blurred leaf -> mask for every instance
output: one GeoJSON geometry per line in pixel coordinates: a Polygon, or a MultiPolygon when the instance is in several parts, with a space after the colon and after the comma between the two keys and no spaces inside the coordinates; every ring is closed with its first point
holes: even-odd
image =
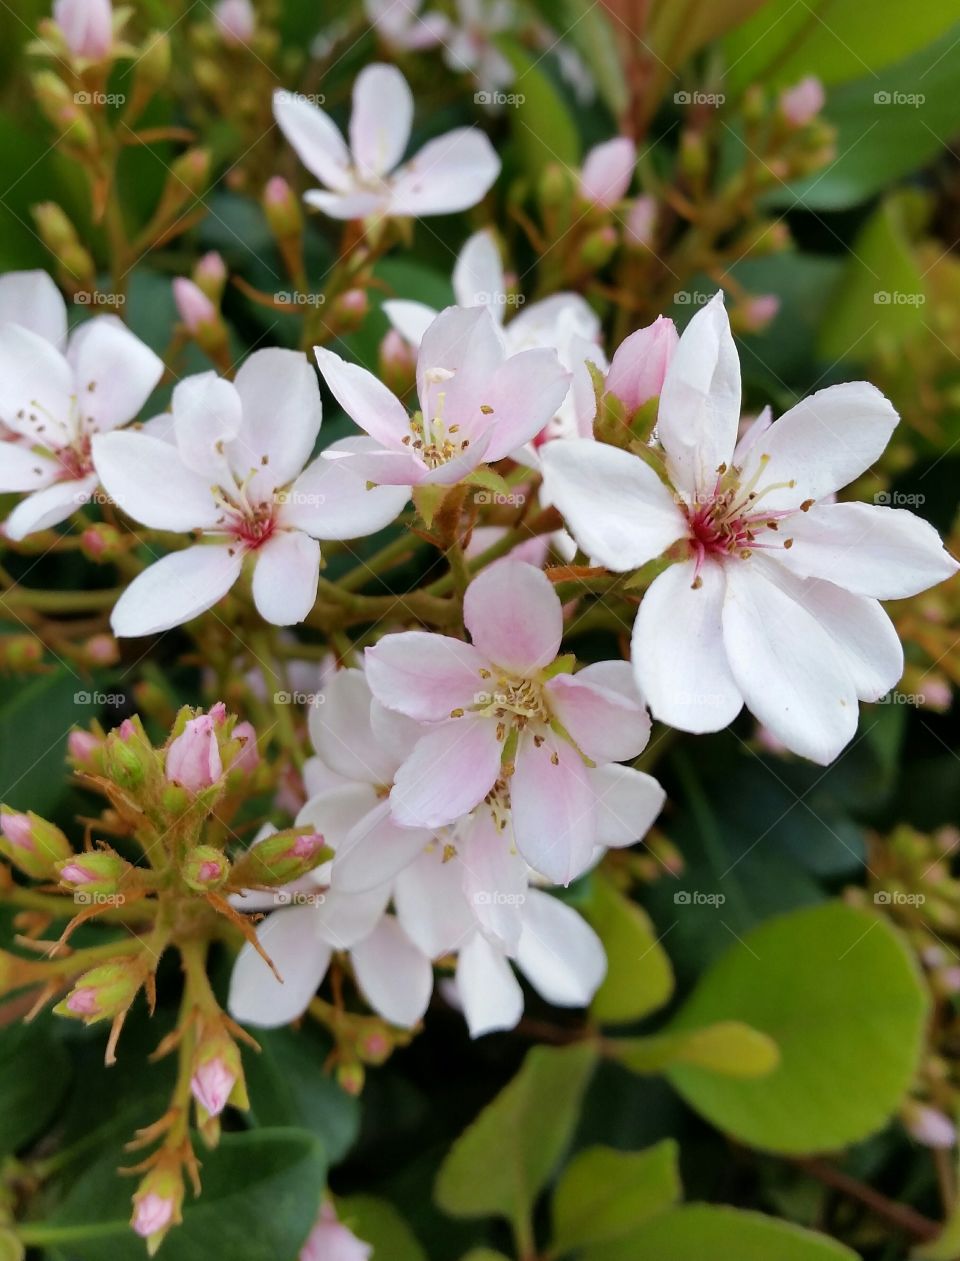
{"type": "Polygon", "coordinates": [[[485,1248],[473,1249],[462,1257],[460,1261],[510,1261],[503,1253],[485,1248]]]}
{"type": "Polygon", "coordinates": [[[64,786],[63,762],[69,730],[84,716],[73,697],[79,692],[86,693],[90,688],[89,681],[82,681],[67,665],[28,681],[5,679],[0,682],[0,799],[20,808],[30,808],[43,815],[52,810],[64,786]]]}
{"type": "Polygon", "coordinates": [[[672,1140],[668,1140],[642,1152],[623,1152],[604,1147],[592,1147],[577,1154],[561,1176],[553,1196],[553,1221],[552,1252],[561,1254],[576,1248],[621,1237],[650,1217],[665,1210],[678,1201],[682,1193],[678,1167],[678,1147],[672,1140]]]}
{"type": "MultiPolygon", "coordinates": [[[[203,1190],[200,1198],[185,1197],[182,1223],[169,1238],[169,1256],[181,1261],[209,1261],[209,1257],[242,1257],[244,1261],[292,1261],[315,1221],[325,1182],[326,1160],[321,1146],[312,1135],[293,1128],[224,1134],[217,1149],[203,1154],[203,1190]]],[[[121,1149],[110,1150],[85,1173],[44,1223],[30,1228],[29,1240],[67,1247],[71,1257],[83,1261],[142,1261],[145,1245],[129,1228],[131,1181],[117,1175],[117,1164],[129,1163],[121,1149]]]]}
{"type": "Polygon", "coordinates": [[[535,0],[536,6],[550,24],[579,51],[592,75],[601,97],[615,117],[620,115],[628,105],[628,93],[617,45],[616,33],[612,19],[601,5],[585,0],[535,0]]]}
{"type": "Polygon", "coordinates": [[[955,0],[926,0],[922,6],[907,6],[899,0],[875,0],[868,6],[860,0],[817,0],[797,5],[794,0],[768,0],[759,10],[725,39],[728,67],[725,81],[731,92],[738,92],[758,81],[768,87],[787,87],[812,73],[828,86],[868,76],[876,82],[876,73],[938,39],[958,21],[955,0]]]}
{"type": "Polygon", "coordinates": [[[575,169],[579,167],[581,146],[577,128],[559,89],[542,68],[540,57],[534,57],[518,44],[504,38],[497,43],[517,73],[509,91],[524,99],[508,110],[512,136],[522,168],[531,179],[535,179],[551,162],[575,169]]]}
{"type": "Polygon", "coordinates": [[[435,1186],[435,1201],[446,1212],[455,1216],[502,1216],[515,1223],[527,1221],[534,1203],[566,1149],[577,1121],[581,1099],[595,1062],[596,1050],[586,1042],[565,1048],[535,1047],[529,1052],[519,1073],[455,1141],[440,1169],[435,1186]]]}
{"type": "Polygon", "coordinates": [[[352,1230],[359,1240],[373,1246],[373,1257],[382,1257],[391,1261],[427,1261],[427,1256],[397,1209],[388,1201],[368,1196],[354,1196],[337,1199],[336,1206],[339,1219],[352,1230]]]}
{"type": "Polygon", "coordinates": [[[659,1008],[668,1001],[674,989],[673,972],[669,958],[657,939],[655,930],[646,912],[623,895],[598,872],[591,881],[590,898],[581,909],[603,942],[608,962],[606,976],[591,1005],[591,1011],[597,1020],[604,1023],[622,1023],[638,1019],[659,1008]]]}
{"type": "Polygon", "coordinates": [[[648,32],[645,37],[659,62],[676,73],[692,55],[709,43],[735,28],[743,29],[742,24],[764,5],[769,6],[769,0],[693,0],[692,4],[679,4],[674,0],[656,0],[652,8],[648,32]]]}
{"type": "Polygon", "coordinates": [[[947,1219],[939,1236],[931,1242],[917,1247],[911,1251],[910,1257],[916,1261],[955,1261],[960,1255],[960,1210],[955,1209],[947,1219]]]}
{"type": "Polygon", "coordinates": [[[748,1079],[764,1076],[777,1068],[780,1058],[776,1042],[767,1035],[738,1021],[722,1021],[691,1032],[673,1033],[630,1039],[613,1039],[608,1044],[609,1052],[626,1067],[637,1073],[658,1073],[676,1065],[692,1065],[723,1076],[748,1079]]]}
{"type": "Polygon", "coordinates": [[[908,189],[892,194],[867,221],[853,242],[846,265],[826,307],[820,329],[819,347],[822,355],[829,359],[867,359],[884,343],[892,346],[924,327],[926,292],[919,265],[912,251],[908,223],[923,198],[917,191],[908,189]]]}
{"type": "Polygon", "coordinates": [[[761,1149],[792,1154],[831,1150],[861,1140],[882,1126],[895,1109],[914,1072],[922,1046],[928,999],[912,955],[885,919],[837,902],[774,918],[751,933],[707,972],[669,1032],[700,1028],[717,1021],[741,1020],[772,1037],[782,1059],[771,1074],[755,1080],[737,1080],[691,1066],[671,1066],[668,1075],[688,1103],[724,1132],[761,1149]]]}
{"type": "Polygon", "coordinates": [[[582,1261],[639,1261],[640,1257],[666,1261],[778,1261],[858,1261],[857,1254],[831,1238],[760,1214],[715,1205],[689,1205],[655,1217],[622,1240],[591,1248],[582,1254],[582,1261]]]}
{"type": "Polygon", "coordinates": [[[63,1045],[46,1026],[10,1024],[0,1030],[0,1115],[4,1119],[0,1131],[0,1158],[11,1156],[42,1131],[57,1110],[69,1084],[72,1064],[63,1045]]]}

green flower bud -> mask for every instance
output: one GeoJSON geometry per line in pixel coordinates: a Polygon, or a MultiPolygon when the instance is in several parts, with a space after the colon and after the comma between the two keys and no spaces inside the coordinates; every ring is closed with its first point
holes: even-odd
{"type": "Polygon", "coordinates": [[[59,828],[31,811],[24,814],[0,806],[0,852],[23,873],[34,879],[48,879],[55,878],[58,863],[72,856],[73,850],[67,838],[59,828]]]}
{"type": "Polygon", "coordinates": [[[255,844],[235,862],[231,876],[231,886],[235,888],[260,887],[278,887],[297,880],[331,858],[332,850],[324,844],[324,837],[306,827],[278,832],[255,844]]]}
{"type": "Polygon", "coordinates": [[[230,872],[230,863],[221,851],[210,845],[199,845],[192,849],[187,856],[182,868],[182,876],[189,888],[201,893],[221,887],[225,882],[230,872]]]}

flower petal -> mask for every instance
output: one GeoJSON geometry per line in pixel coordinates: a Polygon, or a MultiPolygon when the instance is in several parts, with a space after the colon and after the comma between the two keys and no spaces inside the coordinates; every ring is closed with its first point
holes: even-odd
{"type": "Polygon", "coordinates": [[[277,124],[308,170],[328,188],[344,193],[353,188],[350,153],[338,129],[328,115],[300,94],[279,90],[273,96],[273,111],[277,124]]]}
{"type": "MultiPolygon", "coordinates": [[[[378,805],[378,796],[372,785],[365,782],[342,782],[325,786],[311,797],[301,808],[296,817],[296,826],[311,825],[335,851],[339,851],[345,844],[350,831],[368,815],[378,805]]],[[[344,888],[344,892],[354,892],[344,888]]]]}
{"type": "Polygon", "coordinates": [[[643,706],[630,696],[575,675],[559,674],[547,682],[544,689],[549,698],[551,711],[580,750],[594,762],[631,761],[643,750],[649,737],[650,720],[643,706]]]}
{"type": "Polygon", "coordinates": [[[0,324],[13,323],[22,326],[45,340],[58,349],[64,349],[67,333],[67,321],[66,304],[56,284],[48,273],[40,269],[10,272],[0,277],[0,324]]]}
{"type": "Polygon", "coordinates": [[[505,280],[503,268],[495,237],[489,228],[473,234],[464,245],[458,256],[453,270],[452,281],[455,298],[458,305],[464,307],[487,305],[496,319],[501,323],[504,315],[505,280]]]}
{"type": "Polygon", "coordinates": [[[410,422],[406,410],[397,398],[370,372],[356,364],[349,363],[336,354],[321,347],[315,347],[314,351],[321,373],[338,403],[352,420],[380,443],[389,448],[404,450],[400,445],[404,437],[411,434],[410,422]]]}
{"type": "Polygon", "coordinates": [[[349,894],[330,889],[317,898],[318,933],[337,950],[350,949],[368,937],[382,918],[390,897],[391,890],[389,885],[382,885],[358,894],[349,894]]]}
{"type": "Polygon", "coordinates": [[[478,805],[491,790],[500,772],[502,748],[497,738],[495,720],[467,715],[463,718],[440,724],[422,737],[397,773],[390,798],[394,820],[406,827],[435,827],[454,822],[478,805]]]}
{"type": "Polygon", "coordinates": [[[672,565],[655,579],[643,597],[633,631],[631,656],[640,689],[656,718],[680,730],[702,733],[720,730],[734,720],[744,701],[727,661],[722,630],[722,614],[725,586],[725,568],[708,557],[699,569],[700,586],[694,587],[696,566],[693,560],[672,565]]]}
{"type": "Polygon", "coordinates": [[[855,734],[858,718],[857,695],[842,653],[812,615],[769,579],[762,558],[754,555],[747,561],[727,567],[723,620],[723,640],[731,670],[749,709],[789,749],[822,765],[830,763],[855,734]]]}
{"type": "Polygon", "coordinates": [[[112,631],[119,637],[136,637],[156,633],[187,622],[214,606],[239,578],[243,557],[240,549],[223,546],[196,545],[167,555],[143,571],[124,592],[115,606],[111,618],[112,631]]]}
{"type": "Polygon", "coordinates": [[[413,943],[428,957],[434,959],[457,950],[476,930],[476,920],[463,891],[460,865],[456,859],[446,861],[440,848],[435,846],[431,852],[422,852],[395,878],[394,899],[398,920],[413,943]]]}
{"type": "Polygon", "coordinates": [[[305,619],[316,601],[320,562],[320,547],[319,542],[298,530],[277,532],[257,551],[252,584],[252,593],[257,610],[266,621],[279,626],[295,625],[305,619]]]}
{"type": "Polygon", "coordinates": [[[353,85],[352,112],[349,125],[350,145],[355,166],[363,179],[373,180],[393,170],[402,158],[410,136],[414,110],[413,96],[405,78],[395,66],[376,63],[364,67],[353,85]]]}
{"type": "Polygon", "coordinates": [[[349,893],[362,892],[392,879],[417,859],[433,838],[433,832],[427,829],[400,826],[392,818],[390,800],[380,801],[357,823],[337,850],[333,870],[333,882],[337,888],[349,893]]]}
{"type": "Polygon", "coordinates": [[[399,216],[421,216],[453,213],[473,207],[484,197],[498,176],[501,168],[500,160],[485,134],[476,128],[458,128],[430,141],[392,178],[390,200],[390,213],[399,216]]]}
{"type": "Polygon", "coordinates": [[[824,579],[857,594],[880,599],[898,599],[914,595],[956,574],[959,565],[943,546],[934,527],[908,510],[852,502],[816,504],[807,512],[791,517],[783,525],[783,534],[793,537],[792,547],[775,552],[777,561],[799,576],[824,579]]]}
{"type": "Polygon", "coordinates": [[[161,379],[164,369],[163,361],[115,316],[99,316],[81,325],[70,338],[67,357],[74,371],[75,387],[82,415],[89,418],[97,431],[106,432],[136,417],[161,379]]]}
{"type": "Polygon", "coordinates": [[[382,309],[394,329],[413,347],[419,347],[425,332],[438,314],[437,310],[419,301],[404,299],[390,299],[383,302],[382,309]]]}
{"type": "Polygon", "coordinates": [[[741,398],[740,366],[721,291],[689,321],[674,351],[660,393],[657,434],[667,456],[667,466],[675,486],[690,502],[714,490],[720,465],[730,465],[738,434],[741,398]]]}
{"type": "Polygon", "coordinates": [[[308,190],[304,195],[304,203],[337,220],[348,220],[363,219],[385,211],[386,194],[361,189],[345,193],[333,192],[329,193],[318,190],[308,190]]]}
{"type": "Polygon", "coordinates": [[[603,946],[598,936],[576,911],[553,896],[535,889],[530,891],[524,908],[523,929],[517,954],[517,964],[531,983],[548,1002],[562,1007],[584,1007],[589,1004],[606,975],[607,961],[603,946]]]}
{"type": "Polygon", "coordinates": [[[529,729],[521,734],[518,746],[515,772],[509,781],[515,840],[520,853],[535,870],[554,883],[567,885],[590,864],[596,842],[596,809],[595,800],[581,755],[569,742],[549,732],[538,747],[529,729]]]}
{"type": "Polygon", "coordinates": [[[425,419],[430,422],[440,416],[447,425],[455,422],[460,428],[460,436],[474,439],[491,427],[491,418],[479,409],[486,404],[486,392],[506,357],[502,337],[488,309],[484,307],[449,307],[440,313],[425,334],[419,349],[416,374],[418,396],[425,419]]]}
{"type": "Polygon", "coordinates": [[[516,950],[520,937],[522,913],[528,885],[528,867],[513,845],[509,832],[498,827],[490,810],[482,806],[466,826],[457,846],[458,858],[450,861],[459,867],[462,890],[473,915],[488,937],[496,941],[510,954],[516,950]]]}
{"type": "Polygon", "coordinates": [[[0,493],[33,491],[49,485],[61,471],[61,466],[57,461],[36,453],[26,440],[17,439],[0,442],[0,493]]]}
{"type": "Polygon", "coordinates": [[[183,464],[209,484],[231,485],[234,479],[225,449],[240,433],[242,421],[242,403],[234,384],[218,377],[213,371],[186,377],[174,388],[171,404],[177,448],[183,464]]]}
{"type": "Polygon", "coordinates": [[[621,847],[633,844],[644,836],[662,809],[666,799],[666,794],[658,781],[651,776],[632,767],[609,764],[588,770],[588,777],[596,796],[598,815],[598,841],[601,846],[621,847]]]}
{"type": "Polygon", "coordinates": [[[74,389],[73,373],[64,355],[43,337],[16,324],[0,325],[0,416],[8,428],[48,448],[54,449],[71,443],[76,435],[76,426],[72,419],[74,411],[72,396],[74,389]]]}
{"type": "MultiPolygon", "coordinates": [[[[543,571],[523,562],[505,558],[499,563],[483,571],[469,584],[464,599],[464,624],[475,646],[484,657],[509,672],[527,676],[547,666],[555,659],[561,643],[563,628],[562,606],[552,584],[543,571]]],[[[488,686],[494,688],[495,679],[488,686]]]]}
{"type": "Polygon", "coordinates": [[[320,457],[307,466],[283,497],[278,519],[284,524],[295,527],[319,539],[352,539],[366,537],[391,524],[402,510],[409,498],[409,489],[405,486],[369,486],[350,458],[329,458],[328,453],[366,451],[373,440],[348,438],[334,444],[320,457]]]}
{"type": "Polygon", "coordinates": [[[248,493],[255,500],[290,482],[300,473],[313,451],[322,420],[321,398],[315,371],[306,356],[298,351],[270,348],[254,352],[241,366],[235,377],[234,386],[242,404],[242,424],[228,451],[231,467],[241,481],[254,470],[255,474],[248,485],[248,493]]]}
{"type": "Polygon", "coordinates": [[[231,976],[228,1005],[231,1015],[241,1023],[267,1028],[278,1027],[298,1018],[312,999],[329,966],[331,949],[316,933],[316,912],[312,905],[284,908],[269,916],[257,929],[258,939],[280,974],[282,982],[278,980],[250,942],[246,943],[239,954],[231,976]]]}
{"type": "Polygon", "coordinates": [[[580,193],[584,199],[601,207],[612,208],[625,196],[633,176],[637,158],[636,146],[632,140],[626,137],[615,137],[610,140],[592,147],[586,156],[580,176],[580,193]]]}
{"type": "Polygon", "coordinates": [[[518,1024],[523,1014],[524,1002],[523,992],[502,950],[490,944],[480,933],[476,934],[459,952],[455,982],[457,995],[461,1002],[471,1038],[476,1038],[490,1032],[512,1029],[518,1024]]]}
{"type": "Polygon", "coordinates": [[[89,501],[98,484],[97,474],[90,474],[84,478],[59,481],[26,497],[13,510],[4,523],[4,532],[10,539],[19,540],[34,532],[49,528],[63,521],[89,501]]]}
{"type": "Polygon", "coordinates": [[[215,528],[222,520],[222,511],[212,496],[209,480],[184,465],[177,447],[159,438],[139,433],[114,432],[94,437],[92,444],[93,460],[103,486],[115,503],[131,518],[151,528],[183,532],[198,528],[215,528]]]}
{"type": "Polygon", "coordinates": [[[477,702],[477,695],[488,687],[485,678],[490,663],[473,646],[447,636],[426,632],[412,631],[389,634],[365,651],[365,668],[371,691],[382,704],[420,721],[439,721],[449,718],[453,709],[470,707],[477,702]]]}
{"type": "Polygon", "coordinates": [[[522,351],[509,357],[496,372],[479,397],[479,402],[491,411],[484,414],[491,425],[491,437],[485,457],[487,461],[499,460],[535,437],[559,411],[569,392],[572,376],[563,366],[554,350],[543,348],[522,351]]]}
{"type": "Polygon", "coordinates": [[[625,451],[586,439],[562,439],[546,444],[541,451],[544,485],[549,500],[558,508],[581,548],[591,557],[617,573],[634,569],[657,557],[688,530],[686,519],[666,486],[643,460],[625,451]]]}
{"type": "Polygon", "coordinates": [[[433,989],[433,970],[430,961],[409,939],[394,917],[389,915],[384,917],[370,936],[352,948],[351,957],[356,981],[366,1000],[384,1019],[401,1028],[410,1028],[417,1024],[426,1012],[433,989]]]}

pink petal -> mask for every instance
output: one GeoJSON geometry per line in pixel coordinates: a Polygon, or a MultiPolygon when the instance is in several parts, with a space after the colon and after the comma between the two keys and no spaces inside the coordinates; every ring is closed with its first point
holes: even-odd
{"type": "Polygon", "coordinates": [[[381,444],[389,448],[398,449],[403,438],[411,433],[408,415],[402,404],[374,375],[358,365],[349,363],[332,352],[316,346],[314,352],[321,372],[335,398],[350,418],[381,444]]]}
{"type": "Polygon", "coordinates": [[[332,878],[336,887],[347,893],[360,893],[391,880],[416,860],[433,838],[432,831],[420,828],[402,827],[392,819],[390,800],[378,801],[374,808],[357,823],[336,851],[332,878]]]}
{"type": "Polygon", "coordinates": [[[467,715],[463,718],[441,724],[421,738],[398,772],[390,796],[393,816],[399,824],[409,827],[435,827],[454,822],[478,805],[493,787],[500,773],[502,747],[497,738],[495,720],[467,715]]]}
{"type": "Polygon", "coordinates": [[[566,885],[590,864],[596,842],[596,809],[594,796],[582,758],[568,741],[549,732],[538,748],[529,729],[520,736],[515,773],[509,782],[515,838],[519,851],[535,870],[555,883],[566,885]]]}
{"type": "Polygon", "coordinates": [[[447,636],[425,632],[411,631],[387,635],[376,645],[365,650],[365,668],[371,691],[382,704],[421,721],[439,721],[449,718],[453,709],[465,709],[477,703],[477,698],[488,686],[483,675],[489,671],[489,662],[473,646],[447,636]]]}
{"type": "Polygon", "coordinates": [[[679,340],[673,321],[660,315],[653,324],[637,331],[625,339],[614,354],[606,380],[606,389],[622,401],[629,414],[661,394],[666,373],[679,340]]]}
{"type": "Polygon", "coordinates": [[[631,182],[636,162],[636,145],[627,137],[616,137],[591,149],[587,155],[581,172],[580,185],[581,195],[587,200],[604,208],[613,208],[625,195],[631,182]]]}
{"type": "Polygon", "coordinates": [[[493,232],[488,228],[473,234],[464,245],[457,258],[452,277],[453,288],[457,304],[463,307],[485,305],[490,307],[495,318],[502,323],[504,312],[505,281],[502,262],[493,232]]]}
{"type": "MultiPolygon", "coordinates": [[[[486,658],[505,670],[521,675],[529,675],[551,663],[559,651],[563,630],[563,609],[551,582],[542,571],[521,561],[506,560],[481,572],[468,586],[464,600],[464,623],[476,648],[486,658]]],[[[494,688],[495,680],[491,680],[487,690],[494,688]]]]}
{"type": "Polygon", "coordinates": [[[630,696],[576,675],[559,674],[545,685],[551,710],[581,751],[592,760],[599,762],[626,761],[637,757],[649,739],[650,721],[642,705],[630,696]]]}

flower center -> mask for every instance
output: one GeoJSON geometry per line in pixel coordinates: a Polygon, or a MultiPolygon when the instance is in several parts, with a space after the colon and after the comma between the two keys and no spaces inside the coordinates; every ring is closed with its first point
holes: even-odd
{"type": "Polygon", "coordinates": [[[252,471],[243,482],[236,482],[233,487],[213,486],[212,491],[214,498],[222,508],[221,522],[225,532],[230,535],[247,551],[255,551],[271,538],[276,528],[276,515],[277,503],[273,496],[263,501],[251,500],[247,492],[249,484],[256,472],[252,471]]]}
{"type": "Polygon", "coordinates": [[[451,718],[462,717],[467,712],[492,719],[497,723],[497,738],[503,743],[513,731],[521,731],[531,723],[544,728],[550,723],[551,715],[540,683],[531,678],[510,676],[505,673],[495,674],[490,670],[484,668],[479,671],[480,685],[469,710],[457,709],[451,711],[451,718]]]}
{"type": "MultiPolygon", "coordinates": [[[[470,439],[458,437],[460,426],[455,423],[448,426],[443,417],[446,394],[443,390],[436,393],[434,414],[430,416],[424,411],[416,411],[409,421],[411,433],[402,439],[404,445],[411,447],[429,468],[433,469],[459,456],[469,448],[470,439]]],[[[451,380],[455,373],[449,369],[435,368],[427,371],[426,378],[431,385],[451,380]]],[[[492,413],[492,408],[481,406],[480,410],[486,414],[492,413]]]]}

